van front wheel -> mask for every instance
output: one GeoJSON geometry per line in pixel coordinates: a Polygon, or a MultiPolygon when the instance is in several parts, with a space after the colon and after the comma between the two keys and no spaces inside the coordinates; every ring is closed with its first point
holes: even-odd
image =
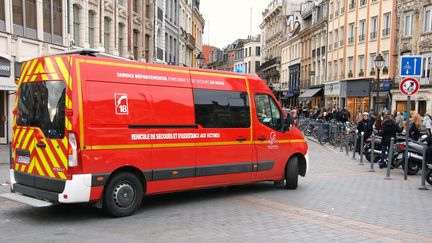
{"type": "Polygon", "coordinates": [[[134,213],[141,205],[143,197],[143,187],[139,179],[134,174],[128,173],[120,173],[115,175],[108,183],[105,188],[103,198],[103,208],[106,213],[111,216],[117,217],[121,217],[128,216],[134,213]]]}
{"type": "Polygon", "coordinates": [[[297,157],[293,157],[291,158],[290,158],[286,166],[285,171],[285,180],[286,182],[285,187],[288,189],[296,189],[298,185],[298,177],[299,173],[298,166],[298,159],[297,157]]]}

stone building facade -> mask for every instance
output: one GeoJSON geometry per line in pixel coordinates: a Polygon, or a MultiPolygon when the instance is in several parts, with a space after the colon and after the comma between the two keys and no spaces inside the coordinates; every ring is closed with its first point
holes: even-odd
{"type": "MultiPolygon", "coordinates": [[[[427,0],[397,0],[397,12],[399,22],[396,23],[397,31],[397,48],[394,53],[397,57],[395,60],[395,68],[397,71],[400,65],[399,61],[400,55],[422,55],[423,59],[422,74],[419,80],[421,86],[419,92],[411,97],[411,111],[416,111],[422,115],[427,112],[431,115],[432,109],[432,91],[431,86],[432,82],[431,78],[432,58],[432,2],[427,0]]],[[[392,110],[396,110],[400,112],[406,110],[406,96],[402,95],[398,89],[398,84],[402,79],[396,71],[395,76],[395,84],[391,92],[393,97],[392,102],[392,110]]]]}

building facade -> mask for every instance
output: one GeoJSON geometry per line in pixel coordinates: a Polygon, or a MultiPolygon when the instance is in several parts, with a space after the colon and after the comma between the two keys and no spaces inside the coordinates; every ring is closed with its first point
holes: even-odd
{"type": "MultiPolygon", "coordinates": [[[[381,1],[375,0],[350,0],[346,1],[330,0],[329,5],[328,55],[327,72],[328,91],[335,87],[339,87],[340,91],[340,96],[339,105],[348,109],[352,114],[371,110],[371,107],[375,107],[377,100],[379,105],[378,111],[389,110],[391,96],[389,90],[394,78],[394,67],[396,44],[396,2],[392,0],[385,0],[381,1]],[[379,87],[380,91],[380,97],[376,97],[377,84],[376,79],[377,75],[374,60],[378,53],[382,55],[385,61],[384,66],[380,73],[381,86],[379,87]],[[336,41],[340,43],[335,45],[336,41]],[[338,80],[340,84],[337,86],[338,80]]],[[[328,101],[337,102],[334,98],[334,91],[326,97],[328,101]]]]}
{"type": "Polygon", "coordinates": [[[195,40],[192,36],[192,0],[180,0],[179,8],[179,65],[181,66],[192,67],[192,57],[195,46],[195,40]]]}
{"type": "Polygon", "coordinates": [[[244,45],[244,55],[245,53],[244,59],[245,67],[245,73],[256,74],[256,71],[259,67],[261,63],[261,37],[262,36],[258,35],[257,36],[249,38],[244,45]]]}
{"type": "Polygon", "coordinates": [[[19,77],[19,73],[23,62],[30,59],[43,55],[53,54],[64,51],[70,46],[71,42],[69,38],[70,32],[68,32],[68,9],[67,2],[58,0],[42,1],[7,1],[1,0],[0,3],[0,119],[0,144],[4,144],[10,142],[12,138],[12,120],[13,116],[12,111],[14,107],[16,85],[15,80],[19,77]]]}
{"type": "Polygon", "coordinates": [[[78,0],[72,0],[68,10],[72,14],[68,20],[68,24],[71,30],[71,48],[92,48],[110,54],[140,61],[151,62],[153,58],[153,28],[154,22],[153,20],[154,4],[152,0],[139,1],[137,0],[127,0],[113,1],[105,0],[103,3],[103,8],[101,8],[101,2],[97,0],[82,1],[78,0]]]}
{"type": "Polygon", "coordinates": [[[200,12],[200,0],[192,0],[192,36],[195,40],[195,47],[193,51],[192,58],[192,65],[193,67],[197,67],[197,58],[200,53],[202,53],[203,35],[204,33],[205,21],[201,13],[200,12]]]}
{"type": "Polygon", "coordinates": [[[268,85],[278,96],[281,91],[280,79],[281,57],[281,49],[280,44],[283,40],[285,29],[285,15],[283,10],[284,6],[284,1],[280,0],[272,0],[262,14],[263,16],[263,21],[260,26],[261,32],[261,65],[257,72],[260,77],[265,80],[268,85]]]}
{"type": "MultiPolygon", "coordinates": [[[[401,55],[422,55],[423,59],[422,74],[419,80],[421,86],[419,92],[411,97],[411,111],[415,111],[422,115],[427,112],[431,115],[432,107],[431,71],[432,65],[432,2],[427,0],[413,1],[403,1],[399,0],[397,3],[397,11],[399,22],[396,23],[397,37],[397,47],[394,69],[399,71],[399,59],[401,55]]],[[[393,97],[391,108],[399,112],[406,111],[406,96],[402,95],[398,89],[398,85],[401,80],[400,74],[396,71],[395,76],[396,84],[391,92],[393,97]]]]}

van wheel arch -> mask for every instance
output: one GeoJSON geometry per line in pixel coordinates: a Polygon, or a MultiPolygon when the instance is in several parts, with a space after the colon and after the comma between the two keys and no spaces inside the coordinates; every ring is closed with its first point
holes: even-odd
{"type": "MultiPolygon", "coordinates": [[[[131,166],[124,166],[126,167],[121,167],[112,172],[109,177],[105,184],[105,186],[106,186],[111,179],[116,175],[122,173],[130,173],[135,175],[136,176],[137,176],[141,183],[143,188],[143,192],[145,195],[147,187],[146,189],[146,187],[147,181],[142,171],[135,167],[131,166]]],[[[103,188],[105,189],[105,187],[103,188]]]]}
{"type": "Polygon", "coordinates": [[[299,153],[295,153],[289,158],[288,159],[285,165],[285,169],[287,165],[289,160],[292,158],[296,157],[298,161],[298,171],[300,176],[304,177],[306,174],[307,169],[307,165],[306,160],[303,154],[299,153]]]}

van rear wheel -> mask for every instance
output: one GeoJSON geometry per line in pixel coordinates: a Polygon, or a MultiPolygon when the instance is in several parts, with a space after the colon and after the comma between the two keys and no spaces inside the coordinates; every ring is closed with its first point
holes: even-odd
{"type": "Polygon", "coordinates": [[[128,173],[120,173],[115,175],[110,180],[106,186],[104,191],[103,198],[103,208],[106,213],[111,216],[118,217],[123,217],[128,216],[134,213],[141,205],[143,197],[143,187],[141,181],[134,174],[128,173]]]}
{"type": "Polygon", "coordinates": [[[296,189],[298,185],[298,178],[299,174],[298,163],[298,159],[297,157],[293,157],[291,158],[290,158],[286,166],[285,171],[285,182],[286,180],[285,187],[288,189],[296,189]]]}

